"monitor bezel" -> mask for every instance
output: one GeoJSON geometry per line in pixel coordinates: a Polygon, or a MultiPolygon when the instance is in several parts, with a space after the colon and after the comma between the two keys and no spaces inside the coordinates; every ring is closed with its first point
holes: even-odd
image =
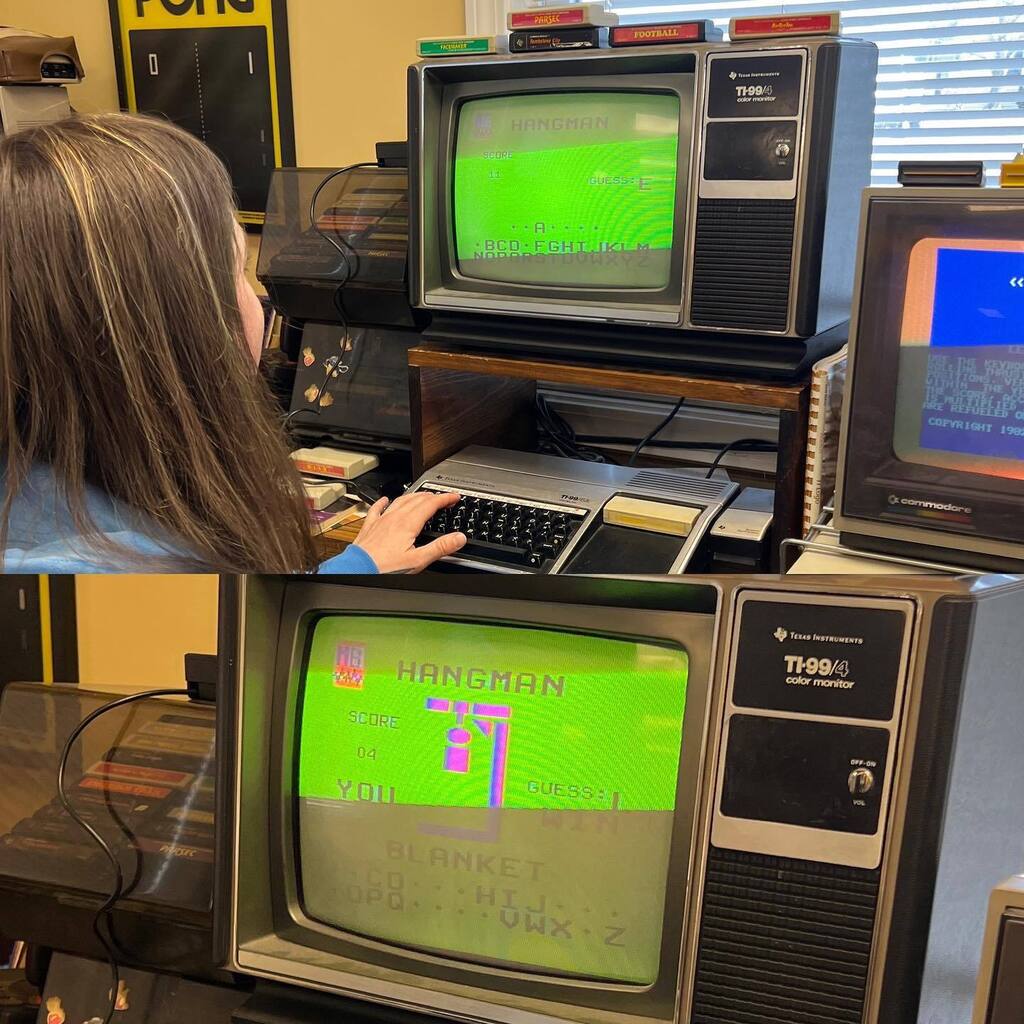
{"type": "Polygon", "coordinates": [[[269,807],[272,840],[270,853],[272,918],[277,939],[295,947],[335,957],[349,982],[344,990],[365,995],[354,979],[383,976],[420,989],[426,998],[439,990],[453,995],[468,991],[487,1006],[486,994],[542,1002],[560,1016],[570,1008],[659,1020],[672,1020],[679,995],[682,953],[687,936],[688,879],[693,876],[711,693],[711,680],[717,624],[715,614],[663,611],[629,607],[583,608],[519,600],[446,598],[444,612],[438,613],[436,595],[360,591],[357,608],[337,608],[337,588],[306,587],[286,593],[277,647],[268,771],[270,791],[281,794],[269,807]],[[652,985],[644,986],[505,969],[355,936],[311,919],[304,914],[298,889],[293,782],[295,715],[304,656],[313,617],[341,613],[403,616],[578,632],[684,648],[689,661],[680,768],[676,790],[677,803],[670,850],[658,978],[652,985]]]}
{"type": "MultiPolygon", "coordinates": [[[[993,213],[1003,211],[1024,218],[1024,203],[997,189],[868,189],[863,200],[860,252],[850,350],[850,385],[844,406],[838,474],[836,526],[860,534],[874,533],[894,539],[927,538],[927,544],[996,552],[1007,544],[1024,544],[1024,521],[1018,513],[1024,497],[1024,481],[904,460],[896,452],[899,340],[900,324],[887,319],[885,306],[874,293],[877,281],[906,280],[911,253],[917,241],[932,234],[928,221],[973,207],[993,213]],[[970,522],[935,523],[896,511],[902,498],[970,508],[970,522]],[[895,215],[904,221],[910,242],[892,246],[890,218],[895,215]],[[867,276],[869,258],[881,251],[886,264],[867,276]]],[[[994,231],[973,225],[968,233],[971,238],[999,237],[994,231]]]]}
{"type": "MultiPolygon", "coordinates": [[[[390,947],[448,963],[456,963],[477,969],[494,970],[506,976],[547,981],[565,981],[599,987],[637,992],[650,991],[656,983],[643,984],[599,978],[583,974],[567,974],[485,957],[473,958],[467,954],[426,946],[406,945],[352,933],[310,914],[305,907],[299,849],[299,810],[293,787],[292,798],[290,861],[286,877],[295,877],[295,896],[304,923],[312,922],[330,932],[355,936],[373,947],[390,947]]],[[[294,788],[298,774],[301,751],[301,739],[297,720],[305,696],[306,678],[314,633],[320,621],[337,617],[393,619],[400,623],[404,621],[452,623],[451,617],[435,613],[430,615],[371,615],[364,613],[314,612],[305,616],[299,627],[306,630],[296,694],[289,702],[291,730],[284,738],[291,743],[283,760],[291,764],[282,771],[294,788]]],[[[582,636],[638,644],[682,652],[687,660],[687,679],[689,675],[689,655],[679,645],[667,642],[654,642],[644,638],[575,629],[571,630],[521,623],[513,625],[489,620],[471,622],[460,617],[459,624],[493,626],[518,630],[537,631],[564,637],[582,636]]],[[[675,799],[679,798],[679,768],[676,772],[675,799]]],[[[685,727],[686,707],[684,702],[683,718],[685,727]]],[[[662,925],[664,930],[665,916],[663,912],[662,925]]]]}
{"type": "Polygon", "coordinates": [[[491,296],[505,295],[519,299],[541,299],[590,303],[613,301],[631,304],[681,306],[685,240],[686,188],[689,178],[689,152],[692,145],[692,118],[690,137],[686,137],[686,98],[675,76],[654,76],[642,87],[630,85],[612,86],[606,76],[589,76],[567,80],[561,88],[552,88],[550,81],[543,79],[529,79],[499,91],[491,84],[464,84],[446,89],[442,109],[442,131],[438,154],[438,180],[443,182],[438,207],[437,237],[445,242],[441,252],[441,278],[444,288],[491,296]],[[598,288],[575,285],[552,285],[491,281],[463,273],[459,268],[456,250],[456,226],[455,165],[462,109],[467,103],[489,99],[554,95],[564,93],[675,96],[680,104],[679,127],[676,155],[677,160],[676,193],[673,206],[673,241],[667,284],[661,288],[621,287],[598,288]]]}
{"type": "Polygon", "coordinates": [[[681,324],[687,298],[685,284],[691,245],[690,227],[691,199],[694,188],[694,153],[700,132],[697,117],[697,62],[694,54],[675,54],[680,69],[669,71],[609,60],[607,56],[576,55],[577,72],[498,79],[485,74],[460,76],[462,80],[433,83],[440,91],[432,105],[425,100],[420,146],[419,216],[424,227],[418,238],[421,275],[419,303],[425,308],[628,322],[681,324]],[[454,244],[454,158],[460,108],[467,100],[562,92],[656,93],[677,95],[680,105],[673,249],[667,286],[659,289],[528,285],[511,282],[488,282],[459,273],[454,244]]]}

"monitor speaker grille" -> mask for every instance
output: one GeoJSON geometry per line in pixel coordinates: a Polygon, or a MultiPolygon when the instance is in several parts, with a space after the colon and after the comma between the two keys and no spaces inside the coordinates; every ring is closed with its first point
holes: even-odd
{"type": "Polygon", "coordinates": [[[691,304],[691,320],[694,325],[749,330],[786,331],[789,319],[789,299],[796,205],[792,200],[700,200],[698,204],[691,304]]]}
{"type": "Polygon", "coordinates": [[[691,1024],[861,1024],[879,887],[879,872],[722,850],[712,848],[707,867],[691,1024]]]}

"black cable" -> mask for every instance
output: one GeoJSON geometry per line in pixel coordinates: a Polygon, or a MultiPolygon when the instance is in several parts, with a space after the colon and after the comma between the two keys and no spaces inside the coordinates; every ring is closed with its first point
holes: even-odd
{"type": "Polygon", "coordinates": [[[569,424],[549,406],[545,398],[539,392],[536,397],[536,412],[540,435],[538,439],[538,447],[540,451],[571,458],[574,453],[573,432],[569,424]]]}
{"type": "Polygon", "coordinates": [[[319,226],[316,211],[316,204],[325,187],[336,177],[362,167],[378,167],[377,162],[358,162],[333,171],[320,182],[310,198],[309,217],[312,229],[340,253],[344,261],[345,275],[337,284],[332,301],[342,325],[341,356],[328,357],[326,377],[311,403],[312,408],[299,407],[285,417],[283,424],[287,430],[293,418],[301,413],[319,416],[321,412],[319,404],[331,380],[350,371],[350,366],[344,359],[346,352],[355,350],[355,342],[352,338],[348,317],[343,305],[342,288],[359,273],[359,254],[346,240],[333,237],[319,226]],[[351,257],[355,260],[355,270],[349,261],[351,257]]]}
{"type": "MultiPolygon", "coordinates": [[[[763,451],[764,447],[752,447],[756,446],[762,446],[766,443],[759,439],[751,439],[738,439],[723,446],[711,464],[706,475],[706,479],[710,479],[719,467],[726,455],[735,451],[763,451]]],[[[778,451],[778,446],[774,445],[774,450],[778,451]]]]}
{"type": "Polygon", "coordinates": [[[114,700],[98,708],[85,717],[72,731],[64,745],[59,764],[57,778],[58,797],[64,810],[93,840],[108,860],[114,873],[114,885],[110,894],[97,911],[92,921],[92,931],[107,955],[112,981],[109,1008],[101,1024],[110,1024],[115,1012],[120,976],[117,960],[112,943],[103,932],[100,926],[104,916],[110,913],[122,895],[124,887],[123,871],[118,857],[98,831],[80,816],[70,803],[65,786],[65,778],[71,750],[75,742],[92,722],[109,711],[141,700],[167,696],[188,696],[187,689],[158,689],[132,695],[114,700]]]}
{"type": "MultiPolygon", "coordinates": [[[[137,846],[137,839],[127,820],[128,815],[121,816],[113,801],[113,795],[108,787],[103,794],[105,809],[113,822],[131,845],[135,854],[135,866],[133,875],[122,889],[121,897],[130,895],[141,879],[143,868],[143,858],[141,849],[137,846]]],[[[107,752],[103,757],[103,761],[113,761],[116,752],[132,727],[134,716],[130,713],[125,716],[124,723],[116,734],[107,752]]],[[[108,920],[107,932],[115,952],[120,954],[122,958],[127,958],[128,954],[122,947],[115,934],[112,920],[108,920]]]]}
{"type": "Polygon", "coordinates": [[[345,262],[346,276],[339,284],[339,288],[358,273],[358,253],[345,241],[346,250],[339,243],[320,228],[316,216],[316,202],[326,186],[338,176],[359,168],[370,167],[378,168],[379,164],[375,161],[354,163],[342,168],[334,170],[323,179],[314,191],[310,200],[309,215],[310,222],[313,229],[339,252],[345,262]],[[354,274],[348,260],[350,252],[357,260],[357,268],[354,274]]]}
{"type": "Polygon", "coordinates": [[[680,397],[670,413],[651,430],[644,438],[639,441],[627,462],[626,465],[631,467],[635,465],[636,460],[642,451],[664,428],[668,426],[679,412],[686,401],[685,397],[680,397]]]}
{"type": "Polygon", "coordinates": [[[634,452],[629,465],[644,448],[655,447],[673,450],[717,452],[718,457],[713,466],[717,468],[723,455],[731,451],[769,454],[778,452],[777,442],[761,439],[742,439],[732,442],[657,440],[656,435],[677,415],[681,405],[677,404],[670,415],[639,441],[634,437],[611,435],[577,435],[571,424],[547,402],[543,395],[537,395],[538,422],[546,434],[540,448],[566,457],[586,459],[590,461],[607,461],[606,455],[589,445],[634,445],[634,452]]]}
{"type": "Polygon", "coordinates": [[[357,337],[353,337],[346,326],[347,340],[350,344],[351,357],[348,362],[349,369],[345,377],[345,392],[346,398],[350,397],[352,388],[360,371],[368,344],[365,333],[361,334],[357,337]]]}
{"type": "Polygon", "coordinates": [[[564,457],[573,458],[588,462],[603,463],[608,461],[604,454],[596,450],[580,444],[574,429],[568,421],[550,405],[544,396],[538,393],[536,400],[536,410],[541,433],[539,448],[542,452],[548,452],[564,457]]]}
{"type": "MultiPolygon", "coordinates": [[[[685,451],[709,451],[720,452],[727,444],[723,442],[705,441],[686,441],[655,439],[645,444],[645,448],[662,448],[685,451]]],[[[577,439],[580,443],[598,445],[623,445],[634,446],[639,442],[636,437],[605,435],[577,435],[577,439]]],[[[774,453],[779,449],[776,442],[758,440],[756,446],[752,443],[745,451],[751,452],[774,453]]]]}
{"type": "MultiPolygon", "coordinates": [[[[321,415],[319,403],[332,378],[347,373],[351,367],[342,363],[342,356],[329,356],[326,361],[327,372],[323,381],[314,398],[311,402],[312,408],[301,407],[294,410],[285,417],[283,423],[286,429],[294,417],[301,413],[308,413],[312,415],[321,415]]],[[[345,338],[341,343],[345,345],[345,338]]]]}

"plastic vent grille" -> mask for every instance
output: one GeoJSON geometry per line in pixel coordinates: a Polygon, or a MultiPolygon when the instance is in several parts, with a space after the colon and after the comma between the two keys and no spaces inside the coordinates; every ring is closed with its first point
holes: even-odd
{"type": "Polygon", "coordinates": [[[789,319],[789,296],[794,239],[795,201],[759,200],[701,200],[698,205],[691,305],[691,320],[695,325],[750,330],[786,331],[789,319]]]}
{"type": "Polygon", "coordinates": [[[861,1024],[878,894],[878,872],[713,849],[708,864],[691,1023],[696,1024],[861,1024]]]}
{"type": "Polygon", "coordinates": [[[690,477],[675,473],[652,470],[642,470],[632,477],[629,482],[629,486],[642,487],[660,491],[670,496],[679,496],[708,501],[725,500],[734,488],[732,482],[719,480],[704,480],[697,477],[690,477]]]}

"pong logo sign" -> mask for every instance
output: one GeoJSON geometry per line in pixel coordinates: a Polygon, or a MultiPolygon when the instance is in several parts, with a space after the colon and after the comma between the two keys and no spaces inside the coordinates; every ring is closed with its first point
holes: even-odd
{"type": "Polygon", "coordinates": [[[255,0],[135,0],[136,13],[139,18],[145,18],[151,4],[159,5],[169,14],[173,16],[183,16],[193,13],[201,16],[205,14],[207,6],[215,9],[217,14],[226,14],[229,8],[239,13],[253,13],[255,6],[255,0]]]}

